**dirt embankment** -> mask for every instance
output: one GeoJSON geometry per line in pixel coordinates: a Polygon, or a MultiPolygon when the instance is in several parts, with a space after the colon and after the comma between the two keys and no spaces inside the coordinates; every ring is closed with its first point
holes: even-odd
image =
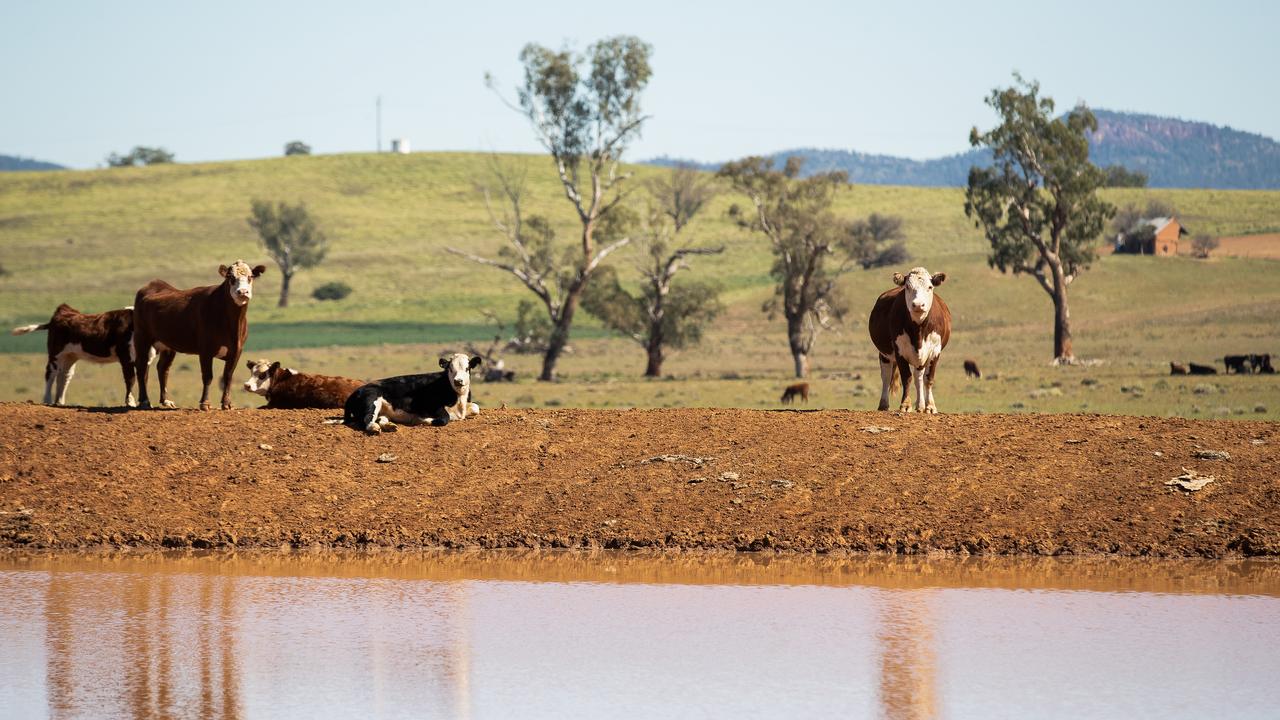
{"type": "Polygon", "coordinates": [[[0,414],[0,547],[76,548],[103,545],[152,547],[375,546],[394,547],[639,547],[817,551],[856,551],[1195,556],[1280,555],[1280,424],[1080,415],[909,415],[847,411],[779,412],[709,409],[610,411],[588,410],[494,410],[445,428],[418,427],[374,438],[323,423],[322,411],[110,412],[7,404],[0,414]],[[1187,492],[1164,485],[1187,468],[1216,478],[1199,491],[1187,492]],[[1202,450],[1226,451],[1228,459],[1197,458],[1202,450]]]}

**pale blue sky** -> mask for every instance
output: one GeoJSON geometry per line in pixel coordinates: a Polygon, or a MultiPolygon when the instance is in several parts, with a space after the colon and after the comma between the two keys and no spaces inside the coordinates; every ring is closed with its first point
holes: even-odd
{"type": "Polygon", "coordinates": [[[275,156],[288,140],[303,139],[319,153],[370,151],[375,145],[374,98],[383,96],[383,138],[408,137],[414,150],[537,150],[528,126],[484,87],[483,73],[492,70],[509,94],[521,75],[517,55],[526,42],[584,47],[593,40],[619,33],[636,34],[654,46],[654,75],[643,105],[652,118],[627,157],[635,160],[662,154],[713,161],[807,145],[926,158],[966,150],[969,127],[993,122],[982,100],[992,87],[1008,84],[1012,69],[1038,81],[1063,109],[1076,103],[1201,120],[1280,138],[1280,2],[910,2],[671,2],[659,0],[621,4],[540,0],[529,2],[98,2],[3,0],[0,5],[0,152],[92,168],[110,153],[140,144],[165,146],[182,162],[275,156]]]}

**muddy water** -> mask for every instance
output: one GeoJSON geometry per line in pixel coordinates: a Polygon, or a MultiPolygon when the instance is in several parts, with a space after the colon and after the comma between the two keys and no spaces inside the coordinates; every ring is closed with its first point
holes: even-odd
{"type": "Polygon", "coordinates": [[[1280,564],[1242,562],[1033,561],[593,554],[260,554],[0,555],[0,717],[240,718],[887,717],[1278,717],[1280,701],[1280,564]]]}

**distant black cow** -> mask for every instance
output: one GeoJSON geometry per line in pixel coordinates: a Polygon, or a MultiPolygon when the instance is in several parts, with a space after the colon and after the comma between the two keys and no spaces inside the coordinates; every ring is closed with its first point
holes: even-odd
{"type": "Polygon", "coordinates": [[[470,371],[480,365],[481,358],[458,353],[440,360],[441,372],[393,377],[376,381],[362,386],[350,395],[345,402],[343,424],[372,434],[394,429],[393,423],[416,425],[425,423],[437,426],[447,425],[451,420],[461,420],[480,413],[479,405],[471,401],[470,371]]]}
{"type": "Polygon", "coordinates": [[[1261,354],[1253,354],[1249,355],[1250,369],[1254,372],[1269,374],[1276,372],[1271,362],[1271,356],[1268,352],[1261,354]]]}
{"type": "Polygon", "coordinates": [[[1234,372],[1240,374],[1251,372],[1246,367],[1246,363],[1250,361],[1250,356],[1246,355],[1227,355],[1223,359],[1227,374],[1234,372]]]}
{"type": "Polygon", "coordinates": [[[1212,366],[1198,364],[1193,362],[1188,364],[1189,374],[1194,375],[1208,375],[1217,374],[1216,368],[1212,366]]]}
{"type": "Polygon", "coordinates": [[[967,377],[971,377],[981,379],[981,373],[975,361],[971,359],[967,359],[963,361],[963,367],[967,377]]]}

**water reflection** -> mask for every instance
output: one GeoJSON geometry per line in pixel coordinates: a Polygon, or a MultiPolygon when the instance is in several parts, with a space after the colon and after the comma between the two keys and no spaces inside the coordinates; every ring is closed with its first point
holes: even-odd
{"type": "Polygon", "coordinates": [[[1129,714],[1266,716],[1280,699],[1270,680],[1280,669],[1280,564],[1263,562],[1140,562],[1121,560],[932,560],[903,558],[543,553],[314,553],[0,554],[0,697],[12,699],[0,717],[228,718],[356,716],[381,717],[777,717],[1080,716],[1128,707],[1129,714]],[[1169,667],[1179,668],[1180,685],[1168,683],[1169,667]]]}

